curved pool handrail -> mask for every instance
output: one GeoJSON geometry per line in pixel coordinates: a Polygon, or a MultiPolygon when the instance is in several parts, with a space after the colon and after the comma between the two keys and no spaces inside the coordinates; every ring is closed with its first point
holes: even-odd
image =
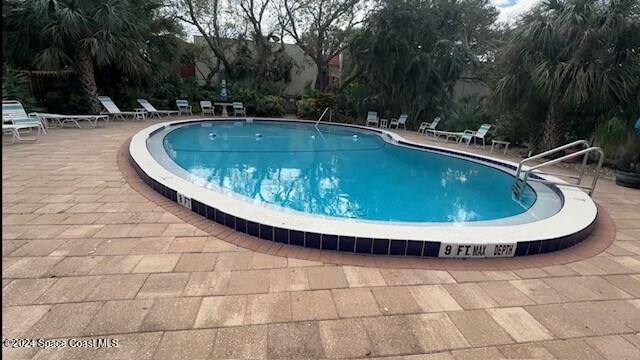
{"type": "Polygon", "coordinates": [[[576,184],[560,183],[543,179],[532,179],[532,181],[538,181],[551,184],[571,186],[586,189],[591,197],[595,189],[604,160],[604,153],[600,147],[590,147],[586,140],[579,140],[523,160],[520,163],[517,170],[513,190],[517,197],[521,195],[526,184],[529,179],[529,175],[534,171],[543,167],[559,163],[569,159],[583,155],[583,159],[580,174],[577,178],[576,184]],[[533,166],[524,171],[524,176],[520,177],[521,170],[523,163],[529,160],[537,159],[580,144],[587,145],[585,149],[554,159],[533,166]],[[598,161],[594,178],[590,186],[581,185],[581,183],[589,154],[593,152],[598,152],[598,161]]]}

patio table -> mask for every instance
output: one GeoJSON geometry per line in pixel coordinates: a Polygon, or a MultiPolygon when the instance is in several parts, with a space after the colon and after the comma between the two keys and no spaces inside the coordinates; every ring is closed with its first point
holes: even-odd
{"type": "Polygon", "coordinates": [[[504,149],[503,154],[506,154],[507,152],[508,147],[510,144],[510,142],[501,140],[492,140],[491,151],[491,153],[493,153],[494,147],[496,144],[499,145],[504,145],[504,149]]]}
{"type": "Polygon", "coordinates": [[[233,107],[233,103],[227,102],[216,102],[215,101],[214,106],[218,106],[222,107],[222,116],[224,117],[228,117],[227,107],[229,106],[233,107]]]}

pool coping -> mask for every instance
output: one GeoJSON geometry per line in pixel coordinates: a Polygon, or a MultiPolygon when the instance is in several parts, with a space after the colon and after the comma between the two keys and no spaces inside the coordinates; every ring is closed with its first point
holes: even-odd
{"type": "MultiPolygon", "coordinates": [[[[329,232],[304,231],[299,228],[284,226],[280,223],[265,221],[256,222],[254,218],[239,217],[237,212],[232,215],[228,205],[214,206],[206,194],[207,190],[190,183],[183,179],[178,179],[162,167],[151,157],[146,148],[146,138],[169,124],[196,122],[208,120],[228,121],[233,119],[225,118],[196,118],[178,121],[170,121],[156,124],[144,129],[132,137],[129,147],[130,160],[136,171],[148,185],[172,201],[177,201],[177,188],[191,198],[191,209],[198,214],[236,231],[274,242],[327,250],[336,250],[350,253],[369,254],[404,255],[422,257],[438,257],[441,253],[441,243],[450,244],[459,244],[458,249],[468,244],[488,245],[492,249],[513,244],[509,256],[518,256],[543,254],[573,246],[582,240],[594,229],[597,219],[596,215],[600,210],[583,191],[573,188],[559,188],[565,199],[565,204],[559,213],[547,219],[535,222],[533,228],[564,230],[559,236],[552,237],[540,235],[538,237],[546,240],[522,240],[523,234],[530,236],[535,229],[522,229],[530,224],[517,225],[517,229],[503,229],[510,226],[475,226],[464,228],[445,226],[427,226],[431,237],[436,228],[444,229],[436,232],[439,237],[429,240],[412,237],[405,234],[390,236],[354,236],[352,232],[345,234],[335,230],[335,223],[342,223],[352,227],[353,221],[321,219],[322,225],[333,230],[329,232]],[[482,238],[495,238],[496,228],[501,228],[501,241],[487,242],[476,240],[482,238]],[[593,219],[585,211],[584,203],[587,199],[594,206],[591,212],[593,219]],[[567,220],[566,213],[572,214],[577,211],[579,216],[574,215],[567,220]],[[573,225],[577,230],[567,230],[567,225],[573,225]],[[564,211],[566,216],[556,216],[564,211]],[[547,222],[543,227],[540,222],[547,222]],[[566,199],[570,206],[568,211],[566,199]],[[153,173],[153,177],[147,173],[153,173]]],[[[494,162],[503,166],[515,168],[516,164],[509,162],[467,152],[412,142],[394,133],[382,130],[347,124],[332,124],[364,129],[389,135],[403,145],[447,153],[486,162],[494,162]]],[[[264,118],[255,118],[261,121],[280,121],[309,122],[311,121],[264,118]]],[[[390,229],[397,225],[390,225],[383,234],[388,234],[390,229]]],[[[420,231],[424,231],[426,226],[420,226],[420,231]]]]}

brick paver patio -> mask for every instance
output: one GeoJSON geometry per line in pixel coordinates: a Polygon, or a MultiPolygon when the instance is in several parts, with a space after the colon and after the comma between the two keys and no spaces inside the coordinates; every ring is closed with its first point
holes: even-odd
{"type": "Polygon", "coordinates": [[[595,198],[616,224],[615,242],[595,256],[587,251],[570,249],[556,255],[554,266],[544,260],[528,259],[526,265],[500,270],[495,263],[485,270],[476,262],[425,260],[433,269],[392,268],[381,258],[366,259],[367,267],[346,265],[334,253],[310,262],[303,252],[290,251],[291,257],[272,255],[290,253],[272,249],[248,250],[231,232],[219,231],[215,237],[203,229],[208,225],[196,216],[183,216],[126,180],[118,161],[118,152],[131,135],[151,123],[111,123],[104,129],[55,129],[35,142],[3,147],[2,197],[2,334],[5,338],[117,338],[118,348],[3,348],[3,359],[204,359],[233,358],[371,358],[389,357],[411,359],[640,359],[640,191],[618,187],[606,178],[599,183],[595,198]]]}

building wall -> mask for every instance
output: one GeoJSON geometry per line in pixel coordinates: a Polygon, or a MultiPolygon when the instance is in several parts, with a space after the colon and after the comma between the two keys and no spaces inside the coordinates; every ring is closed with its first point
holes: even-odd
{"type": "MultiPolygon", "coordinates": [[[[309,83],[313,86],[317,75],[317,67],[311,58],[304,54],[303,50],[295,44],[285,44],[285,51],[294,62],[291,72],[291,82],[285,87],[285,95],[292,96],[298,96],[302,95],[306,84],[309,83]]],[[[196,72],[196,79],[200,85],[204,85],[206,76],[212,71],[204,62],[196,62],[197,71],[196,72]]],[[[206,42],[202,36],[194,36],[194,43],[206,46],[206,42]]],[[[213,58],[213,53],[209,55],[213,58]]]]}
{"type": "Polygon", "coordinates": [[[489,95],[490,90],[487,85],[483,82],[479,80],[474,78],[472,73],[466,72],[468,73],[463,74],[463,77],[457,81],[454,87],[454,99],[472,96],[476,96],[481,98],[489,95]]]}
{"type": "MultiPolygon", "coordinates": [[[[313,87],[317,74],[317,67],[311,58],[305,54],[301,48],[294,44],[285,44],[285,51],[290,57],[294,61],[294,65],[291,71],[291,82],[285,87],[285,95],[290,96],[299,96],[303,95],[305,86],[310,83],[313,87]]],[[[462,74],[466,77],[458,81],[455,86],[454,93],[454,98],[476,95],[481,97],[487,95],[489,91],[487,86],[483,83],[470,77],[471,74],[462,74]]],[[[332,65],[329,66],[329,76],[337,80],[349,75],[352,62],[347,52],[340,55],[340,66],[332,65]]],[[[205,77],[212,71],[204,62],[196,62],[197,69],[196,74],[197,81],[201,85],[205,84],[205,77]]],[[[197,44],[206,46],[206,42],[202,36],[196,35],[193,40],[197,44]]],[[[213,57],[212,52],[209,56],[213,57]]]]}

